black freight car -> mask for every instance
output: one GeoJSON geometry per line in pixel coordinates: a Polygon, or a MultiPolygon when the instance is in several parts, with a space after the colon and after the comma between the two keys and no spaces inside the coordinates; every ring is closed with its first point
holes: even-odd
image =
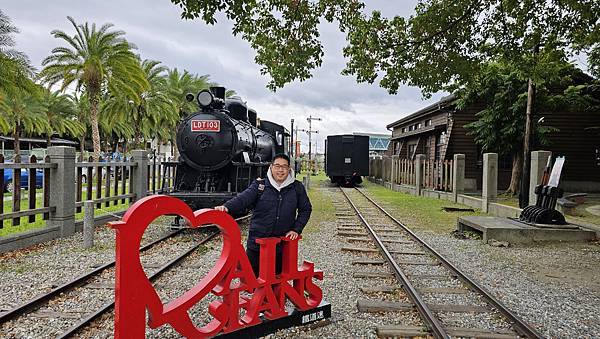
{"type": "Polygon", "coordinates": [[[325,148],[326,149],[325,160],[326,175],[330,178],[332,183],[337,183],[344,186],[353,186],[362,182],[362,176],[367,176],[369,173],[369,137],[358,135],[336,135],[327,137],[325,148]]]}

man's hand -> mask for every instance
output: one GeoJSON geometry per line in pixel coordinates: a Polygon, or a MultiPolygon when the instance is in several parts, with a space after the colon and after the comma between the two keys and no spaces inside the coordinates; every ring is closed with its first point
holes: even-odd
{"type": "Polygon", "coordinates": [[[227,207],[226,207],[222,205],[220,206],[218,206],[214,207],[214,209],[219,211],[228,212],[228,211],[227,207]]]}
{"type": "Polygon", "coordinates": [[[291,239],[289,240],[294,240],[298,238],[299,236],[299,234],[297,232],[293,231],[288,231],[290,232],[286,233],[285,237],[291,239]]]}

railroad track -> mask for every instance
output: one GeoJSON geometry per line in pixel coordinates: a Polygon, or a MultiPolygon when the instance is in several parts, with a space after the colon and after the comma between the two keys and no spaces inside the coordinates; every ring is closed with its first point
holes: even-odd
{"type": "Polygon", "coordinates": [[[353,263],[375,268],[387,264],[391,272],[374,271],[355,274],[356,278],[395,278],[399,286],[380,286],[364,289],[363,292],[394,293],[400,286],[403,293],[401,300],[410,302],[358,300],[357,307],[363,312],[399,311],[412,312],[417,311],[423,326],[382,325],[376,329],[379,337],[395,337],[432,336],[436,338],[466,337],[489,338],[543,338],[543,336],[516,315],[485,289],[461,271],[373,200],[360,189],[340,189],[346,202],[345,207],[341,200],[334,204],[338,210],[337,215],[342,224],[338,229],[338,235],[344,236],[353,246],[344,247],[343,250],[368,255],[380,254],[385,260],[357,260],[353,263]],[[478,320],[474,326],[464,325],[470,323],[474,313],[478,315],[478,320]],[[482,326],[480,319],[489,319],[488,326],[482,326]]]}
{"type": "MultiPolygon", "coordinates": [[[[19,317],[24,317],[47,305],[52,304],[53,300],[79,289],[84,289],[89,285],[94,285],[94,281],[100,280],[107,280],[106,276],[114,277],[114,272],[115,260],[101,266],[89,272],[79,276],[68,282],[46,293],[41,294],[17,306],[10,310],[0,314],[0,326],[14,320],[18,321],[19,317]]],[[[208,230],[202,238],[187,249],[181,252],[167,262],[158,267],[153,273],[148,275],[150,281],[155,281],[163,274],[200,248],[221,233],[215,230],[208,230]]],[[[59,338],[65,338],[73,336],[114,307],[114,300],[111,300],[95,310],[96,311],[88,312],[82,317],[77,319],[75,323],[64,332],[56,337],[59,338]]],[[[167,243],[169,239],[183,233],[185,229],[178,229],[167,234],[145,245],[140,248],[140,254],[151,251],[161,250],[161,245],[167,243]]],[[[238,222],[245,220],[250,216],[249,215],[235,219],[238,222]]]]}

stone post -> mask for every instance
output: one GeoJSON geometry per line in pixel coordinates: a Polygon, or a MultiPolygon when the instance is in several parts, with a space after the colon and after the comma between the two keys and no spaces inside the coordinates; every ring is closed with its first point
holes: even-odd
{"type": "Polygon", "coordinates": [[[453,180],[452,184],[453,190],[453,201],[457,203],[458,195],[464,192],[465,168],[465,154],[455,154],[453,161],[453,180]]]}
{"type": "Polygon", "coordinates": [[[148,188],[147,184],[148,170],[148,154],[146,150],[134,150],[132,153],[132,157],[131,161],[138,164],[132,168],[132,178],[131,183],[133,187],[132,191],[135,195],[135,201],[144,198],[147,194],[148,188]]]}
{"type": "Polygon", "coordinates": [[[423,184],[423,166],[425,159],[425,155],[423,154],[417,154],[415,158],[415,170],[416,182],[415,180],[416,188],[416,195],[420,197],[423,184]]]}
{"type": "Polygon", "coordinates": [[[482,204],[482,208],[483,212],[488,213],[488,203],[496,200],[497,194],[498,166],[498,153],[485,153],[483,156],[483,161],[482,204]]]}
{"type": "Polygon", "coordinates": [[[94,203],[92,200],[84,201],[84,213],[83,230],[84,248],[89,248],[93,247],[94,243],[94,203]]]}
{"type": "Polygon", "coordinates": [[[76,198],[75,193],[75,148],[64,146],[54,146],[47,149],[47,153],[50,158],[51,163],[57,164],[57,167],[50,169],[49,183],[50,189],[50,206],[54,208],[49,217],[47,224],[50,228],[56,226],[60,227],[60,235],[63,237],[71,235],[75,232],[75,202],[76,198]]]}
{"type": "Polygon", "coordinates": [[[529,205],[534,205],[536,200],[535,189],[537,185],[541,184],[541,180],[543,175],[543,172],[549,158],[552,156],[552,152],[548,151],[532,151],[531,154],[531,166],[529,194],[529,205]]]}

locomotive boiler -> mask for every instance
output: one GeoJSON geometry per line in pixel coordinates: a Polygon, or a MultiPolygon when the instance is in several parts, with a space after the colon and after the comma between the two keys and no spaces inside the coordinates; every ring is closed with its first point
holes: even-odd
{"type": "Polygon", "coordinates": [[[223,203],[245,189],[256,178],[265,176],[272,159],[276,153],[287,153],[290,134],[284,127],[275,123],[258,119],[256,111],[249,109],[240,98],[225,98],[225,87],[211,87],[210,90],[202,90],[196,96],[189,94],[185,97],[190,101],[197,100],[200,110],[185,117],[178,126],[176,139],[180,157],[176,164],[174,191],[169,194],[183,200],[193,209],[212,207],[223,203]]]}

